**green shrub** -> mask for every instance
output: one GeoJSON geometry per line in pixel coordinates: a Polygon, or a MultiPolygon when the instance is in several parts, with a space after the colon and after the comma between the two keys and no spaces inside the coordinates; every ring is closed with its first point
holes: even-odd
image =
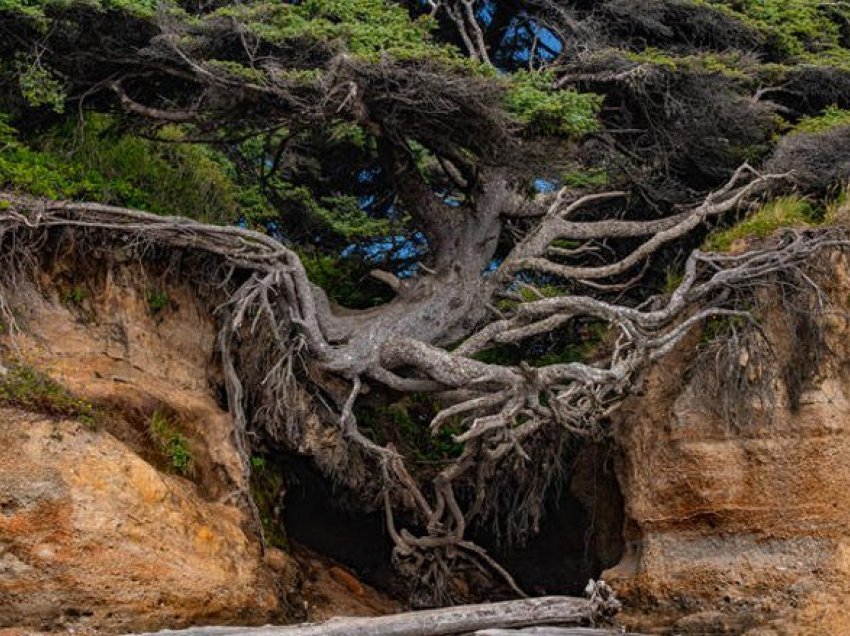
{"type": "Polygon", "coordinates": [[[533,134],[550,135],[557,135],[569,138],[596,131],[599,127],[598,115],[604,99],[601,95],[590,93],[582,93],[569,89],[554,90],[554,74],[547,72],[518,72],[505,79],[507,85],[506,102],[507,109],[533,134]]]}
{"type": "Polygon", "coordinates": [[[252,498],[257,507],[266,543],[271,546],[285,550],[291,549],[284,525],[280,518],[280,500],[286,489],[285,476],[287,470],[285,461],[279,457],[265,457],[254,455],[250,460],[252,468],[250,485],[252,498]]]}
{"type": "Polygon", "coordinates": [[[65,96],[62,84],[52,73],[41,67],[34,59],[19,59],[17,66],[19,87],[22,95],[29,105],[36,107],[46,106],[58,114],[64,112],[65,104],[65,96]]]}
{"type": "Polygon", "coordinates": [[[359,426],[380,444],[395,443],[418,464],[434,464],[460,456],[464,446],[456,442],[453,437],[463,431],[458,418],[445,422],[436,435],[431,434],[429,426],[432,419],[440,410],[440,406],[433,396],[422,394],[412,394],[397,402],[390,404],[375,404],[358,406],[356,410],[359,426]]]}
{"type": "MultiPolygon", "coordinates": [[[[213,223],[232,223],[242,218],[269,217],[267,205],[253,190],[237,185],[234,166],[220,153],[203,145],[152,141],[113,130],[113,121],[109,116],[89,115],[82,126],[70,122],[56,127],[38,138],[21,141],[17,130],[10,125],[8,117],[0,113],[0,187],[52,199],[93,200],[104,203],[142,209],[161,214],[183,216],[213,223]]],[[[173,126],[160,132],[163,136],[177,142],[181,137],[181,130],[173,126]]]]}
{"type": "Polygon", "coordinates": [[[845,188],[832,200],[827,203],[824,216],[824,223],[830,225],[846,225],[850,224],[850,190],[845,188]]]}
{"type": "Polygon", "coordinates": [[[160,3],[155,0],[1,0],[0,5],[0,13],[17,13],[43,22],[46,15],[53,9],[82,8],[96,9],[101,11],[114,10],[126,11],[129,15],[145,18],[153,17],[157,7],[160,3]]]}
{"type": "Polygon", "coordinates": [[[255,2],[242,5],[231,3],[215,12],[213,18],[238,18],[252,32],[274,43],[300,42],[321,43],[346,50],[352,55],[363,59],[376,60],[383,54],[399,59],[426,58],[460,64],[465,61],[456,48],[436,44],[430,35],[436,21],[426,18],[412,21],[406,9],[384,0],[305,0],[298,3],[268,2],[255,2]]]}
{"type": "Polygon", "coordinates": [[[609,172],[605,169],[600,169],[594,168],[592,169],[576,170],[563,174],[561,178],[564,186],[574,189],[585,188],[595,188],[607,186],[610,178],[609,172]]]}
{"type": "Polygon", "coordinates": [[[384,284],[365,274],[371,267],[355,258],[343,258],[314,251],[300,250],[299,254],[308,276],[313,283],[326,290],[331,299],[344,306],[352,308],[366,308],[382,304],[392,299],[394,293],[384,284]]]}
{"type": "Polygon", "coordinates": [[[823,114],[816,116],[803,118],[793,129],[792,134],[798,134],[802,133],[817,134],[827,132],[839,126],[850,126],[850,110],[845,110],[833,105],[824,110],[823,114]]]}
{"type": "Polygon", "coordinates": [[[152,315],[158,314],[169,307],[171,301],[169,295],[163,290],[158,291],[154,290],[148,290],[146,297],[149,310],[152,315]]]}
{"type": "Polygon", "coordinates": [[[706,0],[710,5],[741,19],[747,24],[758,29],[762,34],[771,50],[785,56],[800,56],[809,51],[818,51],[827,50],[838,46],[841,38],[841,23],[847,16],[846,7],[840,7],[841,3],[834,3],[833,11],[825,11],[826,4],[809,0],[706,0]]]}
{"type": "Polygon", "coordinates": [[[151,439],[158,452],[168,461],[171,468],[179,474],[187,476],[192,474],[194,466],[188,440],[180,432],[173,421],[163,412],[158,410],[150,417],[148,431],[151,439]]]}
{"type": "Polygon", "coordinates": [[[87,297],[87,293],[85,289],[79,286],[75,286],[63,292],[61,300],[67,305],[81,306],[87,297]]]}

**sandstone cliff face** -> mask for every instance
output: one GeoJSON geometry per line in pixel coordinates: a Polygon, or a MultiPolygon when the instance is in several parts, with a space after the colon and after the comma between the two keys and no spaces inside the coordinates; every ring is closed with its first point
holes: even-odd
{"type": "MultiPolygon", "coordinates": [[[[650,374],[642,396],[631,399],[617,421],[618,441],[622,453],[619,474],[626,510],[626,555],[618,566],[603,574],[627,600],[626,622],[638,629],[706,634],[844,634],[850,630],[850,374],[850,325],[845,314],[837,313],[824,318],[827,351],[814,378],[808,378],[796,410],[791,407],[782,386],[776,392],[777,400],[769,407],[755,406],[750,420],[734,425],[715,414],[710,401],[718,399],[685,374],[697,343],[694,339],[650,374]]],[[[777,366],[796,364],[789,326],[780,313],[766,320],[767,333],[775,345],[777,366]]],[[[848,305],[847,262],[834,258],[829,290],[839,312],[848,305]]]]}
{"type": "Polygon", "coordinates": [[[198,306],[189,288],[169,287],[167,309],[152,311],[141,270],[122,266],[102,268],[69,300],[59,272],[43,279],[41,291],[20,288],[18,309],[24,333],[15,342],[5,341],[7,355],[44,371],[104,411],[96,426],[6,408],[0,410],[0,626],[107,631],[151,629],[200,623],[254,623],[287,618],[286,596],[296,582],[297,566],[284,554],[271,561],[277,571],[269,567],[247,516],[236,504],[234,494],[245,485],[245,477],[232,440],[230,416],[217,402],[212,388],[214,327],[206,311],[198,306]],[[187,437],[194,462],[191,479],[173,473],[152,448],[145,426],[155,410],[167,410],[187,437]]]}
{"type": "Polygon", "coordinates": [[[73,421],[51,421],[5,409],[0,412],[0,552],[0,624],[44,628],[73,627],[134,630],[152,626],[185,625],[198,621],[253,621],[271,616],[281,608],[270,575],[263,570],[256,543],[243,532],[241,514],[234,507],[202,500],[191,482],[159,472],[108,433],[92,431],[73,421]]]}
{"type": "Polygon", "coordinates": [[[83,264],[57,259],[31,284],[5,291],[22,330],[12,340],[7,329],[0,328],[0,369],[13,361],[44,372],[95,406],[99,415],[95,424],[0,406],[0,633],[30,633],[34,630],[104,633],[156,630],[202,624],[260,624],[325,619],[335,615],[372,615],[395,612],[399,605],[348,575],[325,557],[299,549],[297,556],[274,548],[262,549],[255,523],[241,496],[250,486],[233,437],[233,425],[223,401],[220,373],[215,357],[216,324],[186,271],[152,271],[110,256],[110,260],[83,264]],[[193,461],[189,475],[178,475],[150,437],[149,422],[154,413],[165,412],[186,440],[193,461]]]}
{"type": "MultiPolygon", "coordinates": [[[[0,627],[108,632],[151,630],[193,624],[287,622],[307,599],[310,618],[391,612],[395,605],[355,585],[313,554],[299,563],[279,550],[263,555],[252,524],[235,497],[246,478],[233,442],[230,418],[216,395],[215,326],[189,286],[168,288],[168,309],[152,312],[143,273],[128,264],[102,268],[73,303],[62,297],[69,284],[54,272],[43,278],[40,293],[20,289],[22,333],[14,350],[9,340],[0,340],[0,352],[42,369],[105,409],[108,417],[97,426],[0,407],[0,627]],[[189,440],[197,470],[189,478],[173,474],[152,449],[144,429],[148,416],[160,408],[172,414],[189,440]]],[[[697,634],[846,634],[850,619],[850,466],[850,320],[838,311],[822,319],[828,351],[792,409],[782,385],[769,409],[758,404],[747,421],[732,423],[711,409],[713,398],[687,370],[693,366],[698,334],[650,373],[640,395],[628,400],[615,425],[620,458],[617,471],[625,509],[626,556],[604,575],[626,601],[625,624],[640,631],[697,634]]],[[[797,364],[788,322],[779,311],[764,322],[781,369],[797,364]]],[[[846,308],[850,296],[849,263],[835,258],[828,290],[839,311],[846,308]]]]}

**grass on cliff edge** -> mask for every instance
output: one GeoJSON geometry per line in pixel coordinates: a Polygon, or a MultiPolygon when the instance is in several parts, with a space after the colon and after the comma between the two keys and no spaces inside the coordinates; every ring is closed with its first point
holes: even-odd
{"type": "Polygon", "coordinates": [[[16,363],[8,367],[6,373],[0,375],[0,405],[18,408],[23,410],[76,420],[89,425],[95,425],[96,409],[89,401],[76,395],[42,371],[28,365],[16,363]]]}
{"type": "Polygon", "coordinates": [[[748,239],[765,239],[780,228],[789,227],[807,227],[818,224],[820,220],[816,210],[808,200],[796,195],[792,195],[775,199],[761,206],[756,212],[729,228],[712,233],[706,240],[703,246],[704,251],[728,252],[736,242],[748,239]]]}

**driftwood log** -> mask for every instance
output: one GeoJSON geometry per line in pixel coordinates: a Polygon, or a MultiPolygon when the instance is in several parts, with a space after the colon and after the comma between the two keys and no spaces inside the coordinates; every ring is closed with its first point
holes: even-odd
{"type": "Polygon", "coordinates": [[[617,630],[588,628],[539,626],[526,629],[491,629],[475,632],[473,636],[615,636],[642,636],[635,633],[628,633],[617,630]]]}
{"type": "Polygon", "coordinates": [[[336,618],[325,623],[283,627],[270,626],[255,628],[205,627],[182,630],[157,632],[161,636],[174,633],[183,636],[234,636],[243,634],[251,636],[447,636],[463,634],[485,634],[492,636],[507,634],[538,634],[542,636],[562,636],[566,634],[607,634],[618,633],[602,630],[550,631],[513,632],[508,629],[550,625],[582,625],[594,619],[601,612],[598,603],[591,600],[568,597],[543,597],[495,603],[461,606],[365,618],[336,618]]]}

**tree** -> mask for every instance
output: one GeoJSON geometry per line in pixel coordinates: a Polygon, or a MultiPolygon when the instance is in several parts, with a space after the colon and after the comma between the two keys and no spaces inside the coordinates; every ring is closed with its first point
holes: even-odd
{"type": "MultiPolygon", "coordinates": [[[[519,592],[509,573],[468,537],[471,525],[493,522],[509,540],[534,533],[566,438],[604,436],[608,414],[632,391],[644,368],[673,349],[694,326],[711,317],[750,320],[745,300],[776,275],[806,280],[801,269],[814,254],[844,241],[837,230],[796,229],[743,254],[714,254],[695,249],[707,226],[728,220],[782,190],[811,188],[805,179],[794,182],[786,148],[781,172],[761,174],[748,163],[770,157],[778,132],[821,109],[784,96],[805,90],[798,63],[815,37],[823,58],[808,58],[814,73],[832,73],[832,86],[845,86],[850,73],[825,57],[843,55],[842,11],[754,17],[718,2],[604,3],[447,0],[391,3],[380,0],[153,4],[141,1],[6,3],[0,15],[6,88],[2,103],[25,138],[35,139],[71,111],[109,113],[117,131],[147,139],[214,148],[237,182],[264,201],[240,226],[214,226],[98,202],[39,200],[20,192],[4,195],[0,239],[20,250],[45,232],[70,231],[206,254],[222,265],[211,274],[228,291],[220,342],[229,402],[243,445],[248,431],[261,431],[287,448],[298,448],[307,411],[318,414],[344,447],[344,458],[317,450],[316,463],[348,485],[362,484],[369,470],[381,476],[370,491],[384,506],[398,566],[414,574],[423,602],[449,601],[451,577],[464,564],[495,572],[519,592]],[[399,445],[380,443],[358,425],[357,408],[366,393],[429,394],[437,406],[427,428],[435,436],[451,430],[455,447],[441,470],[414,475],[399,445]],[[323,257],[353,276],[371,273],[373,294],[339,294],[311,282],[307,266],[323,257]],[[671,290],[659,289],[664,268],[681,268],[671,290]],[[791,20],[832,25],[828,30],[791,30],[791,20]],[[782,60],[784,69],[757,60],[759,51],[782,60]],[[352,300],[359,309],[341,308],[335,300],[352,300]],[[626,33],[643,32],[641,47],[626,33]]],[[[827,198],[846,173],[816,187],[827,198]]],[[[840,125],[817,134],[844,134],[840,125]]]]}

